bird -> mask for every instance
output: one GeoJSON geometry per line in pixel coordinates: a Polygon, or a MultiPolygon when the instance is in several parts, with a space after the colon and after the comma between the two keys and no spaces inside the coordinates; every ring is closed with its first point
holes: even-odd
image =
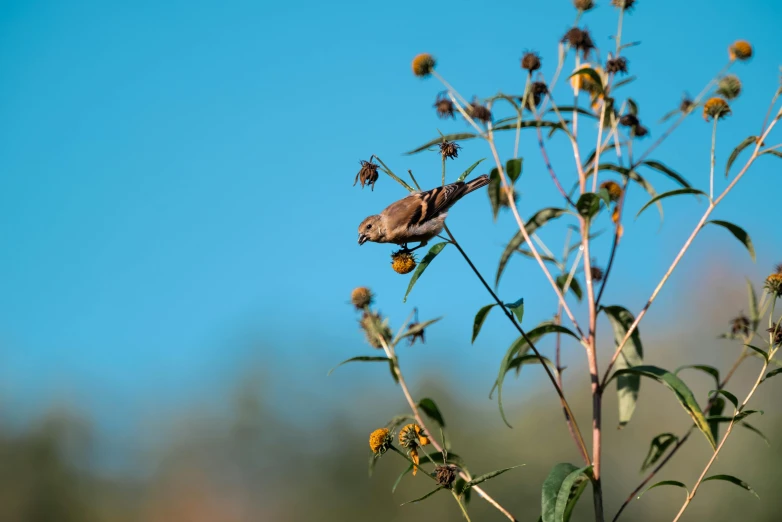
{"type": "Polygon", "coordinates": [[[362,245],[367,242],[384,243],[392,243],[402,246],[405,251],[413,251],[426,245],[428,241],[442,231],[448,210],[459,200],[466,195],[489,184],[489,176],[484,174],[467,182],[459,181],[423,192],[416,192],[391,204],[379,214],[367,217],[360,223],[358,231],[358,244],[362,245]],[[410,250],[407,245],[413,241],[421,244],[410,250]]]}

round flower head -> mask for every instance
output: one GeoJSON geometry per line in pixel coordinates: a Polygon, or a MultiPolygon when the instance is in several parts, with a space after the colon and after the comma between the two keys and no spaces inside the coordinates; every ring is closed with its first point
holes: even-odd
{"type": "Polygon", "coordinates": [[[531,73],[541,68],[541,62],[540,58],[538,54],[534,52],[526,52],[521,61],[521,67],[527,70],[531,73]]]}
{"type": "Polygon", "coordinates": [[[606,181],[600,184],[600,188],[607,190],[611,201],[616,201],[620,199],[622,195],[623,191],[619,184],[613,181],[606,181]]]}
{"type": "Polygon", "coordinates": [[[376,349],[383,349],[383,342],[390,343],[393,337],[393,333],[388,325],[387,320],[383,319],[379,313],[365,311],[362,317],[359,321],[359,325],[364,332],[369,345],[376,349]]]}
{"type": "Polygon", "coordinates": [[[591,50],[595,48],[595,46],[591,38],[589,31],[585,29],[583,30],[577,27],[572,27],[563,37],[561,41],[568,44],[578,52],[582,53],[584,59],[588,59],[591,50]]]}
{"type": "Polygon", "coordinates": [[[357,287],[352,291],[351,296],[351,301],[354,306],[358,309],[362,309],[372,304],[373,299],[374,297],[370,289],[365,287],[357,287]]]}
{"type": "Polygon", "coordinates": [[[392,267],[394,271],[400,274],[406,274],[415,269],[417,263],[413,254],[406,250],[403,249],[392,253],[392,267]]]}
{"type": "Polygon", "coordinates": [[[782,274],[782,263],[780,263],[775,266],[775,273],[780,274],[782,274]]]}
{"type": "Polygon", "coordinates": [[[740,334],[747,336],[749,335],[750,327],[750,319],[743,314],[731,320],[731,334],[735,335],[740,334]]]}
{"type": "Polygon", "coordinates": [[[596,266],[592,266],[590,270],[591,275],[594,282],[599,282],[603,280],[604,274],[603,270],[600,268],[596,266]]]}
{"type": "Polygon", "coordinates": [[[632,9],[634,5],[636,0],[612,0],[611,2],[615,7],[626,10],[630,10],[632,9]]]}
{"type": "Polygon", "coordinates": [[[378,165],[373,163],[370,161],[360,160],[361,168],[354,181],[354,187],[359,182],[360,182],[362,190],[367,183],[373,191],[375,182],[379,179],[378,171],[378,165]]]}
{"type": "Polygon", "coordinates": [[[446,97],[442,95],[438,95],[434,105],[436,109],[438,117],[443,119],[455,117],[454,110],[454,106],[451,100],[446,97]]]}
{"type": "Polygon", "coordinates": [[[573,0],[573,4],[575,8],[584,12],[591,10],[595,7],[594,0],[573,0]]]}
{"type": "Polygon", "coordinates": [[[618,73],[627,74],[628,70],[627,68],[628,62],[626,58],[620,56],[616,58],[610,58],[606,63],[606,73],[618,73]]]}
{"type": "MultiPolygon", "coordinates": [[[[535,107],[539,106],[542,101],[543,96],[548,92],[547,85],[541,81],[535,81],[530,84],[529,91],[527,95],[527,100],[524,106],[525,109],[532,111],[534,106],[535,107]]],[[[523,96],[518,100],[523,102],[524,98],[523,96]]]]}
{"type": "Polygon", "coordinates": [[[729,48],[729,56],[732,61],[738,60],[741,61],[745,61],[751,58],[753,54],[753,49],[750,43],[744,40],[738,40],[732,44],[729,48]]]}
{"type": "Polygon", "coordinates": [[[775,273],[770,275],[766,278],[764,287],[768,293],[778,297],[782,295],[782,274],[778,273],[775,273]]]}
{"type": "Polygon", "coordinates": [[[728,100],[732,100],[738,97],[741,92],[742,84],[739,78],[735,75],[727,75],[720,79],[718,83],[717,93],[728,100]]]}
{"type": "Polygon", "coordinates": [[[706,121],[709,121],[715,118],[722,119],[731,113],[730,107],[726,101],[718,97],[711,97],[704,105],[703,116],[706,121]]]}
{"type": "Polygon", "coordinates": [[[439,465],[435,467],[435,476],[437,485],[446,488],[450,488],[454,481],[456,477],[456,471],[454,466],[447,465],[443,466],[439,465]]]}
{"type": "Polygon", "coordinates": [[[371,432],[369,439],[369,444],[370,448],[375,455],[377,457],[385,453],[390,448],[392,441],[392,436],[389,430],[385,428],[381,428],[371,432]]]}
{"type": "Polygon", "coordinates": [[[458,157],[458,152],[461,146],[455,143],[446,140],[440,143],[440,152],[443,158],[453,159],[458,157]]]}
{"type": "Polygon", "coordinates": [[[415,56],[412,62],[412,70],[415,76],[424,78],[429,76],[435,68],[436,62],[432,55],[427,53],[422,53],[415,56]]]}
{"type": "Polygon", "coordinates": [[[413,475],[415,475],[417,471],[417,465],[419,462],[418,448],[427,445],[429,442],[423,430],[416,424],[408,424],[401,429],[399,436],[399,441],[400,445],[408,449],[408,453],[409,455],[416,465],[413,468],[413,475]]]}
{"type": "Polygon", "coordinates": [[[490,110],[486,107],[478,103],[475,99],[468,107],[468,114],[473,118],[482,121],[483,123],[487,123],[492,121],[492,114],[490,110]]]}

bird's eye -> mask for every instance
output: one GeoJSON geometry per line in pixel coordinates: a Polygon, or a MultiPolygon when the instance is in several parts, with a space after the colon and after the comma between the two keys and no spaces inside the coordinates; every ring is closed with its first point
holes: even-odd
{"type": "Polygon", "coordinates": [[[372,228],[372,225],[371,224],[367,224],[366,227],[367,230],[372,228]]]}

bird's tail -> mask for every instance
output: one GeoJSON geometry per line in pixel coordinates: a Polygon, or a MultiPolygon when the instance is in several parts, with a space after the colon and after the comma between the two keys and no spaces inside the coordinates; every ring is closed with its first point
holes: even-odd
{"type": "Polygon", "coordinates": [[[473,191],[483,187],[489,184],[490,180],[488,175],[484,174],[470,181],[465,183],[462,196],[467,194],[473,191]]]}

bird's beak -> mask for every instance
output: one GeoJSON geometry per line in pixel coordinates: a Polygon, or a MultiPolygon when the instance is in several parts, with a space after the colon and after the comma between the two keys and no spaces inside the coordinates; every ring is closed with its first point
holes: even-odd
{"type": "Polygon", "coordinates": [[[368,239],[368,237],[367,236],[363,234],[359,234],[358,240],[358,244],[361,245],[363,245],[368,239]]]}

